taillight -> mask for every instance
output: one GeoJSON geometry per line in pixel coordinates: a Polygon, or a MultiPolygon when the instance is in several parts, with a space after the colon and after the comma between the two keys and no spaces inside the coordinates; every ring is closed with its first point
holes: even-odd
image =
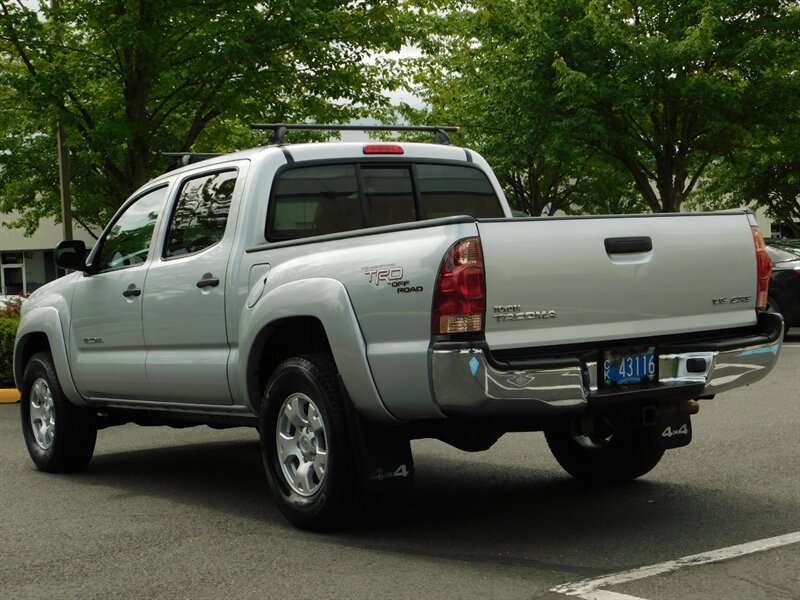
{"type": "Polygon", "coordinates": [[[769,281],[772,270],[772,263],[766,248],[764,240],[757,226],[751,226],[755,246],[757,266],[757,288],[756,307],[760,309],[766,309],[767,305],[768,289],[769,281]]]}
{"type": "Polygon", "coordinates": [[[470,333],[483,331],[485,308],[485,284],[483,258],[479,237],[462,239],[449,248],[442,261],[437,279],[433,302],[432,331],[433,335],[440,334],[470,333]]]}

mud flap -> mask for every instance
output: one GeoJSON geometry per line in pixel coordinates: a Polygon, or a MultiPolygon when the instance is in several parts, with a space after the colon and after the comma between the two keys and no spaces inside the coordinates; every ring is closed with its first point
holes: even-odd
{"type": "Polygon", "coordinates": [[[414,466],[409,438],[394,429],[377,426],[367,421],[359,415],[348,399],[347,414],[362,487],[368,492],[379,493],[394,492],[410,489],[414,481],[414,466]]]}
{"type": "Polygon", "coordinates": [[[362,418],[356,415],[354,419],[357,423],[353,430],[354,449],[356,453],[362,485],[366,491],[379,493],[400,491],[412,488],[414,478],[414,470],[413,459],[408,438],[388,429],[376,429],[373,425],[365,423],[362,418]]]}
{"type": "Polygon", "coordinates": [[[690,415],[677,415],[668,417],[662,416],[655,426],[661,446],[665,449],[669,449],[681,447],[688,445],[692,439],[692,429],[690,415]]]}

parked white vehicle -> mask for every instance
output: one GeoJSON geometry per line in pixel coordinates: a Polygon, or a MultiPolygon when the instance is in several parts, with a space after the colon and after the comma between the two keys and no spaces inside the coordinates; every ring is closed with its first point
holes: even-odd
{"type": "Polygon", "coordinates": [[[164,174],[137,191],[118,212],[86,259],[82,242],[63,242],[56,250],[58,266],[77,271],[32,293],[25,305],[15,350],[15,376],[22,395],[22,423],[27,447],[37,467],[48,472],[83,468],[92,456],[97,428],[122,423],[259,427],[267,478],[280,509],[297,526],[324,530],[359,516],[379,494],[411,486],[414,471],[409,439],[434,436],[468,452],[487,449],[506,431],[544,431],[556,459],[574,477],[594,481],[626,481],[651,471],[667,449],[689,444],[697,401],[761,379],[773,368],[781,347],[782,317],[764,311],[770,264],[752,215],[745,211],[699,214],[514,219],[492,170],[476,152],[444,144],[392,143],[328,143],[290,145],[278,144],[208,159],[164,174]]]}

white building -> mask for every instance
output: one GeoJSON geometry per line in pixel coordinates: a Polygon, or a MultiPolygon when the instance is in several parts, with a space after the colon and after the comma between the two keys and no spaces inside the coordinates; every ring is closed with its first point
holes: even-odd
{"type": "MultiPolygon", "coordinates": [[[[28,294],[47,282],[55,279],[58,275],[53,256],[53,249],[63,238],[61,225],[50,221],[42,221],[33,236],[25,237],[23,229],[10,229],[4,224],[16,221],[17,215],[11,214],[0,217],[0,295],[11,295],[28,294]]],[[[74,229],[74,238],[84,240],[89,248],[93,245],[94,239],[80,227],[74,229]]]]}

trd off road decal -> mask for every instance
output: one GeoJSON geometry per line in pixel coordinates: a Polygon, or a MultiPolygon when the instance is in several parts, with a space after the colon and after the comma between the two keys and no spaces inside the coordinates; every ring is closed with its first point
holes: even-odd
{"type": "Polygon", "coordinates": [[[399,294],[423,292],[423,286],[413,285],[409,280],[404,277],[404,271],[403,267],[395,265],[378,265],[380,266],[367,267],[362,270],[367,277],[369,282],[377,287],[387,287],[394,290],[399,294]]]}

